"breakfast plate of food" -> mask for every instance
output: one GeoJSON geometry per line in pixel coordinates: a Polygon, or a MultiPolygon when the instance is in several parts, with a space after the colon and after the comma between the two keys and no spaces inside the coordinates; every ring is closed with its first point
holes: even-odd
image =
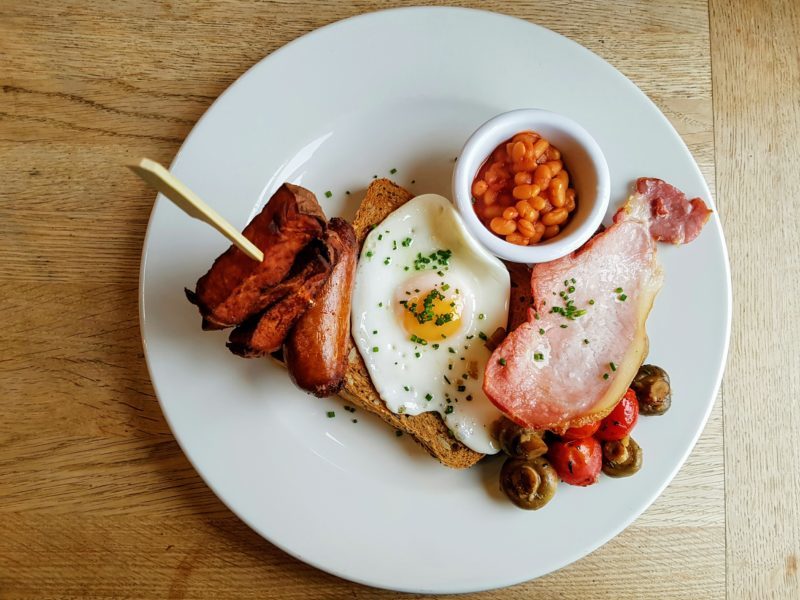
{"type": "Polygon", "coordinates": [[[140,283],[141,328],[148,368],[166,419],[192,465],[224,503],[253,529],[288,553],[323,570],[366,585],[423,593],[458,593],[502,587],[540,576],[578,560],[619,533],[650,505],[677,473],[703,429],[719,388],[728,347],[731,309],[730,278],[724,238],[708,187],[684,142],[654,104],[611,65],[563,36],[524,21],[481,11],[445,8],[411,8],[372,13],[330,25],[294,41],[254,66],[221,95],[194,128],[171,165],[171,171],[231,221],[264,255],[259,262],[158,196],[144,243],[140,283]]]}

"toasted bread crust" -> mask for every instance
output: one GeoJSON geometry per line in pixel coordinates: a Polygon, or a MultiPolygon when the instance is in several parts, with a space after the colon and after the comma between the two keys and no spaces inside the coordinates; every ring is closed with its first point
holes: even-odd
{"type": "Polygon", "coordinates": [[[528,313],[533,304],[533,298],[531,292],[531,268],[525,264],[503,261],[510,275],[510,293],[508,323],[508,332],[512,331],[528,320],[528,313]]]}

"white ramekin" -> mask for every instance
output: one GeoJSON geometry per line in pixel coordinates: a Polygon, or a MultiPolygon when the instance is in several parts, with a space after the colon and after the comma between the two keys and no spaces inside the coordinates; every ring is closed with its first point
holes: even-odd
{"type": "Polygon", "coordinates": [[[466,142],[458,158],[452,179],[453,195],[458,209],[471,234],[494,254],[503,259],[523,263],[539,263],[555,260],[577,249],[593,235],[601,223],[608,207],[610,191],[610,178],[607,162],[598,144],[582,126],[564,115],[541,109],[518,109],[498,115],[480,126],[466,142]],[[474,210],[471,189],[474,178],[481,166],[499,144],[522,131],[534,131],[546,138],[561,151],[561,158],[570,175],[571,185],[576,191],[577,207],[566,227],[555,237],[530,246],[521,246],[509,243],[489,231],[478,218],[474,210]]]}

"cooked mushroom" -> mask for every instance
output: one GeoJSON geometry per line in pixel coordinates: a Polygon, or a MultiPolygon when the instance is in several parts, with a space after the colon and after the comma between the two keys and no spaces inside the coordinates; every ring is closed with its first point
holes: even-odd
{"type": "Polygon", "coordinates": [[[647,415],[663,415],[671,406],[671,392],[669,376],[663,369],[654,365],[642,365],[637,373],[631,385],[637,397],[640,407],[640,413],[647,415]]]}
{"type": "Polygon", "coordinates": [[[620,440],[616,440],[603,442],[603,462],[602,469],[605,474],[615,478],[623,477],[627,477],[634,474],[640,470],[642,462],[642,451],[638,444],[628,436],[620,440]]]}
{"type": "Polygon", "coordinates": [[[558,483],[558,477],[549,462],[543,456],[530,460],[515,458],[508,458],[501,469],[500,478],[500,485],[502,490],[515,505],[526,510],[536,510],[547,504],[555,494],[558,483]]]}
{"type": "Polygon", "coordinates": [[[506,418],[502,418],[495,423],[495,435],[503,451],[511,457],[532,459],[544,455],[547,451],[547,446],[542,438],[542,433],[531,429],[526,429],[506,418]]]}

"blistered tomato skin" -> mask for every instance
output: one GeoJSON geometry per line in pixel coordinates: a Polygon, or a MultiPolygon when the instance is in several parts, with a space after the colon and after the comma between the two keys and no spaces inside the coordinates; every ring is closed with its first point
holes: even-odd
{"type": "Polygon", "coordinates": [[[630,434],[638,420],[639,410],[638,402],[634,391],[630,387],[626,393],[610,414],[601,421],[600,426],[595,436],[602,441],[614,441],[621,440],[630,434]]]}
{"type": "Polygon", "coordinates": [[[557,440],[550,444],[547,456],[562,481],[570,485],[587,486],[596,483],[602,466],[602,451],[600,443],[593,436],[577,440],[557,440]]]}
{"type": "Polygon", "coordinates": [[[564,438],[570,440],[577,440],[593,436],[598,430],[601,424],[601,421],[596,421],[580,427],[574,427],[567,430],[562,436],[564,438]]]}

